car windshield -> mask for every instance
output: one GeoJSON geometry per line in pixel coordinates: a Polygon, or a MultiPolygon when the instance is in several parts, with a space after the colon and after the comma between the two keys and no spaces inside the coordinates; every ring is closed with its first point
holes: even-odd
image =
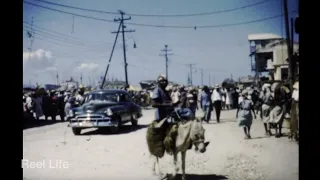
{"type": "Polygon", "coordinates": [[[91,93],[93,94],[89,94],[86,98],[85,103],[87,103],[93,101],[97,101],[114,102],[119,102],[119,95],[116,93],[91,93]]]}

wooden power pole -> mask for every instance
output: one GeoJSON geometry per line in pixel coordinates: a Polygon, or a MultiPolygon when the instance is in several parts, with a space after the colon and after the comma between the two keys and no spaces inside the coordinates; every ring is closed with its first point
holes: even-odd
{"type": "MultiPolygon", "coordinates": [[[[129,84],[128,82],[128,78],[127,67],[128,65],[126,57],[126,52],[125,37],[125,33],[128,32],[135,32],[135,30],[127,30],[125,31],[126,26],[124,25],[124,21],[127,20],[131,20],[131,17],[127,18],[124,18],[125,13],[124,12],[119,10],[119,12],[121,16],[121,18],[115,19],[113,20],[115,21],[117,21],[115,22],[120,21],[121,27],[122,27],[122,31],[119,31],[122,33],[123,47],[124,62],[125,76],[126,86],[130,85],[129,84]]],[[[119,33],[117,32],[112,32],[115,33],[119,33]]]]}
{"type": "Polygon", "coordinates": [[[170,50],[168,49],[168,45],[165,45],[165,49],[160,50],[166,53],[164,55],[160,54],[160,56],[165,56],[165,60],[166,72],[166,77],[168,81],[168,55],[174,55],[172,54],[168,54],[168,51],[172,51],[170,48],[170,50]]]}
{"type": "Polygon", "coordinates": [[[193,66],[196,64],[186,64],[189,66],[190,70],[190,85],[193,85],[193,77],[192,79],[193,66]]]}
{"type": "Polygon", "coordinates": [[[290,31],[289,22],[288,11],[288,7],[287,0],[283,0],[284,15],[285,21],[286,36],[287,48],[288,58],[289,66],[288,70],[289,76],[290,89],[292,90],[293,87],[294,75],[293,63],[292,58],[293,54],[293,50],[290,39],[290,31]]]}

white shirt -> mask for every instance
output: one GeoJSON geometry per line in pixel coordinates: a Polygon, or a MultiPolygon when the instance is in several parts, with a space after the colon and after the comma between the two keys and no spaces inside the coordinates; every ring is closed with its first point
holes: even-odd
{"type": "Polygon", "coordinates": [[[239,96],[238,100],[238,104],[240,104],[243,100],[243,96],[239,96]]]}
{"type": "Polygon", "coordinates": [[[222,93],[221,92],[217,92],[215,89],[212,94],[212,95],[211,99],[212,97],[212,101],[221,101],[222,99],[222,93]]]}
{"type": "Polygon", "coordinates": [[[82,103],[82,102],[84,99],[84,97],[79,94],[76,96],[76,100],[78,103],[82,103]]]}
{"type": "Polygon", "coordinates": [[[294,89],[292,94],[292,98],[296,101],[299,102],[299,91],[300,90],[294,89]]]}
{"type": "Polygon", "coordinates": [[[26,103],[29,109],[30,108],[31,110],[32,106],[32,98],[28,96],[26,99],[26,103]]]}

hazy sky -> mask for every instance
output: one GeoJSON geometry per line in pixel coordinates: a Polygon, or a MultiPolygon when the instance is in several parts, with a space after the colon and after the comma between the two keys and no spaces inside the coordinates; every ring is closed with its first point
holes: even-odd
{"type": "MultiPolygon", "coordinates": [[[[211,28],[173,28],[149,27],[127,24],[127,29],[133,29],[137,32],[126,33],[128,73],[130,83],[137,84],[140,80],[155,79],[159,73],[165,74],[165,57],[159,56],[166,43],[174,55],[169,56],[169,79],[176,82],[186,84],[189,69],[185,64],[194,63],[193,83],[197,85],[201,84],[201,77],[200,68],[204,69],[204,83],[209,85],[209,71],[211,75],[211,84],[219,83],[232,75],[236,79],[240,76],[251,75],[249,53],[248,34],[263,33],[273,33],[285,37],[284,17],[279,17],[263,21],[249,24],[211,28]],[[137,48],[132,48],[135,39],[137,48]]],[[[55,83],[55,74],[59,74],[61,80],[73,78],[78,80],[82,72],[84,84],[99,78],[103,74],[107,66],[115,36],[111,31],[117,31],[118,23],[94,20],[53,11],[23,3],[23,13],[24,25],[23,34],[23,41],[24,83],[55,83]],[[32,53],[28,53],[30,42],[26,29],[30,29],[31,18],[34,17],[34,39],[32,47],[32,53]]],[[[48,0],[46,1],[77,7],[112,12],[122,10],[129,14],[191,14],[217,11],[236,8],[264,1],[264,0],[151,0],[48,0]]],[[[217,14],[187,17],[153,17],[133,16],[127,23],[133,23],[171,26],[197,26],[231,24],[258,20],[283,14],[282,0],[270,0],[266,2],[252,7],[217,14]]],[[[107,77],[115,77],[124,80],[124,75],[122,41],[122,36],[119,36],[107,77]]],[[[112,20],[120,15],[91,12],[56,6],[33,0],[24,1],[67,12],[103,19],[112,20]]],[[[298,9],[296,0],[288,0],[289,12],[298,9]]],[[[289,17],[295,17],[298,13],[291,13],[289,17]]]]}

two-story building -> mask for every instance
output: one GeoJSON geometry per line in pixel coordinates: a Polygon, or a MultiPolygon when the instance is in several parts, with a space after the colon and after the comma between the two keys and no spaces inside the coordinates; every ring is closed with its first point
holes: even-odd
{"type": "MultiPolygon", "coordinates": [[[[279,35],[271,34],[254,34],[247,36],[250,44],[250,51],[251,65],[251,69],[257,74],[265,72],[270,72],[272,80],[285,80],[288,76],[288,70],[289,66],[288,59],[288,54],[286,40],[279,35]]],[[[299,44],[294,42],[294,52],[298,54],[299,48],[299,44]]]]}

